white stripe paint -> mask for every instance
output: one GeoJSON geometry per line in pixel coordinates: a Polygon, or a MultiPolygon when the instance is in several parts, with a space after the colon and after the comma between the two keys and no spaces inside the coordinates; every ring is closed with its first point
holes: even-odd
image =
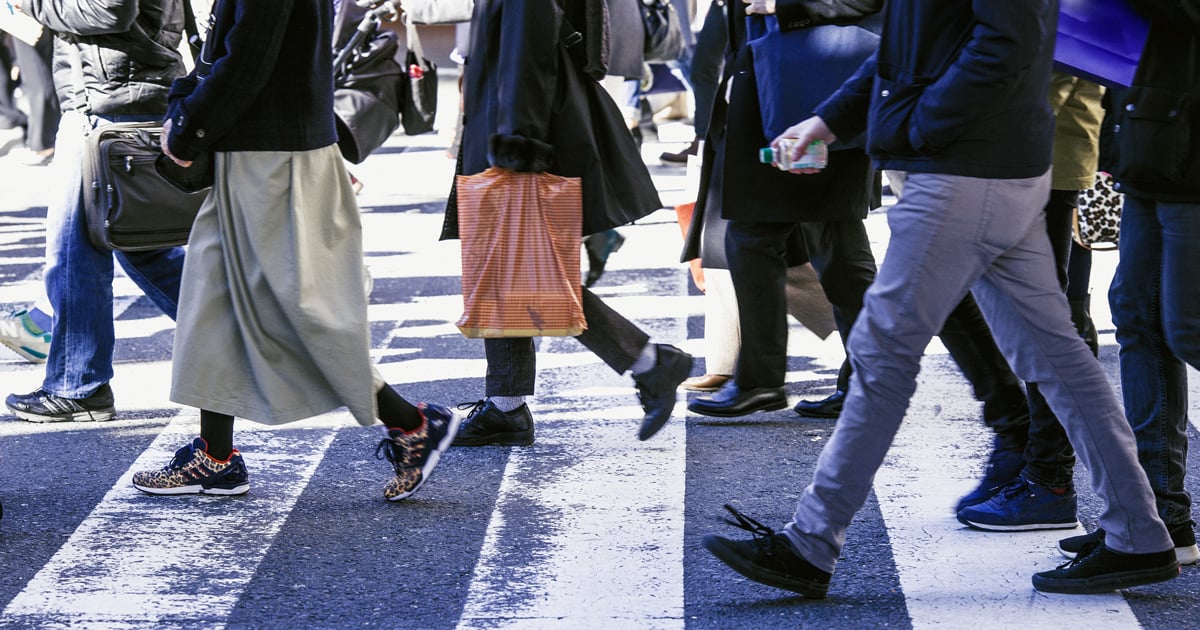
{"type": "Polygon", "coordinates": [[[875,479],[875,491],[887,528],[909,614],[915,629],[987,627],[1006,628],[1139,628],[1138,621],[1121,595],[1057,595],[1035,592],[1030,581],[1034,572],[1052,569],[1065,560],[1055,551],[1057,539],[1082,533],[1083,529],[1009,533],[979,532],[960,525],[952,510],[958,498],[975,487],[990,449],[991,433],[980,419],[979,406],[951,360],[946,355],[926,355],[916,396],[888,457],[875,479]]]}
{"type": "MultiPolygon", "coordinates": [[[[570,339],[543,339],[538,392],[563,403],[532,405],[537,433],[535,446],[512,449],[459,623],[459,628],[594,628],[683,629],[683,544],[686,447],[683,402],[677,403],[674,416],[654,439],[639,443],[635,435],[642,416],[629,376],[617,376],[593,358],[592,365],[569,370],[546,369],[559,350],[578,360],[579,343],[570,339]]],[[[685,319],[648,323],[653,341],[674,341],[686,336],[685,319]]],[[[656,289],[658,295],[686,294],[683,271],[675,280],[656,289]]],[[[658,313],[676,313],[659,297],[658,313]]],[[[639,306],[637,298],[625,298],[627,307],[639,306]]]]}
{"type": "MultiPolygon", "coordinates": [[[[652,440],[639,444],[634,435],[642,414],[640,407],[614,407],[611,400],[599,413],[535,406],[538,435],[535,446],[512,450],[459,624],[459,628],[530,628],[575,627],[683,628],[683,563],[684,427],[679,414],[652,440]]],[[[574,391],[569,407],[576,410],[587,392],[574,391]]]]}
{"type": "Polygon", "coordinates": [[[249,467],[251,491],[246,497],[148,496],[130,486],[134,471],[161,467],[169,462],[175,450],[194,437],[198,419],[194,415],[175,418],[120,479],[59,550],[0,614],[1,627],[86,626],[90,628],[161,627],[222,627],[336,434],[336,430],[297,431],[257,430],[239,425],[237,440],[249,467]]]}

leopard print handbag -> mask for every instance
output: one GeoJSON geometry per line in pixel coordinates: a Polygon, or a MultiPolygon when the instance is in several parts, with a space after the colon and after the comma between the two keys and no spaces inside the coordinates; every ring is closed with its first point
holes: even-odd
{"type": "Polygon", "coordinates": [[[1115,189],[1113,176],[1109,172],[1098,171],[1095,176],[1095,182],[1093,186],[1080,192],[1073,227],[1074,238],[1080,245],[1089,249],[1100,251],[1117,249],[1120,227],[1121,210],[1124,202],[1124,195],[1115,189]]]}

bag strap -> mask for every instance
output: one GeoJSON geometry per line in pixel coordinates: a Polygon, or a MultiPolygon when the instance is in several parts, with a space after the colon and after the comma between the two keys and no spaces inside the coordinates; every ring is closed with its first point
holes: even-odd
{"type": "Polygon", "coordinates": [[[403,14],[402,19],[406,27],[406,44],[409,50],[413,52],[417,58],[417,63],[424,65],[426,59],[422,47],[416,25],[408,18],[407,14],[403,14]]]}
{"type": "Polygon", "coordinates": [[[188,47],[193,59],[193,64],[198,64],[201,57],[201,53],[203,46],[203,40],[200,36],[195,17],[194,11],[190,0],[182,0],[185,20],[184,25],[187,38],[188,47]]]}

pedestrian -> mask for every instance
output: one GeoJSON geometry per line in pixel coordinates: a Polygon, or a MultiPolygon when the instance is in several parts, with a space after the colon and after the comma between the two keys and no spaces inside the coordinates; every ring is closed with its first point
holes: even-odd
{"type": "MultiPolygon", "coordinates": [[[[873,170],[860,143],[845,143],[829,152],[829,163],[818,177],[800,178],[757,161],[758,150],[770,140],[764,136],[757,81],[746,79],[755,75],[745,26],[747,13],[769,13],[772,9],[764,2],[740,2],[729,6],[726,76],[705,147],[705,161],[701,179],[701,201],[695,210],[705,233],[690,232],[685,257],[691,257],[699,245],[704,258],[730,269],[736,296],[741,342],[733,378],[712,395],[693,398],[688,411],[709,416],[731,417],[786,408],[787,298],[788,268],[810,259],[844,342],[848,340],[864,294],[875,277],[876,265],[863,221],[875,199],[873,170]],[[710,252],[720,249],[719,262],[710,252]]],[[[1024,393],[994,343],[973,299],[968,294],[948,319],[939,335],[974,388],[976,397],[984,402],[984,422],[996,432],[998,444],[1014,444],[1019,457],[1029,427],[1024,393]]],[[[774,5],[779,24],[811,28],[831,20],[865,29],[883,5],[882,1],[840,0],[833,2],[780,2],[774,5]],[[812,11],[819,11],[822,18],[813,20],[812,11]]],[[[799,401],[793,409],[802,416],[837,419],[848,387],[851,370],[847,359],[838,371],[836,393],[820,402],[799,401]]],[[[810,64],[815,83],[834,84],[845,78],[844,74],[822,79],[817,73],[848,65],[835,55],[851,53],[816,48],[788,50],[798,63],[810,64]]],[[[802,90],[804,86],[778,86],[783,89],[802,90]]],[[[1017,473],[1005,472],[1005,482],[1017,473]]]]}
{"type": "MultiPolygon", "coordinates": [[[[474,175],[492,167],[521,172],[545,172],[582,179],[584,233],[598,233],[637,219],[662,207],[645,165],[628,136],[619,111],[597,83],[605,74],[604,38],[607,31],[602,4],[591,0],[571,0],[562,5],[552,0],[476,0],[463,85],[465,124],[460,155],[459,174],[474,175]]],[[[645,414],[637,435],[642,441],[654,435],[669,418],[676,402],[678,385],[689,375],[693,357],[671,345],[650,342],[650,336],[584,288],[581,301],[588,328],[576,338],[618,373],[632,375],[645,414]]],[[[454,443],[459,446],[528,445],[534,441],[533,419],[524,398],[534,393],[536,354],[532,338],[490,338],[483,340],[487,361],[486,398],[475,405],[454,443]]],[[[453,191],[447,206],[443,237],[457,237],[457,205],[453,191]]]]}
{"type": "Polygon", "coordinates": [[[1044,592],[1079,593],[1103,592],[1172,579],[1180,572],[1168,531],[1155,511],[1147,475],[1138,465],[1133,435],[1102,369],[1072,326],[1067,298],[1058,284],[1043,211],[1049,192],[1053,118],[1047,103],[1057,4],[1031,0],[973,4],[940,0],[891,0],[884,8],[881,46],[844,85],[816,108],[816,115],[793,126],[772,142],[793,138],[801,148],[818,139],[828,143],[867,131],[867,149],[879,167],[907,172],[904,195],[887,213],[891,235],[884,265],[867,293],[849,342],[853,378],[838,424],[818,459],[812,482],[801,494],[793,520],[776,532],[742,516],[739,523],[754,534],[754,540],[733,540],[711,534],[704,537],[703,546],[738,572],[755,581],[814,597],[825,596],[851,520],[863,505],[908,407],[925,347],[968,288],[973,292],[1005,356],[1023,380],[1036,382],[1066,430],[1105,505],[1099,519],[1107,538],[1084,548],[1074,562],[1033,576],[1033,587],[1044,592]]]}
{"type": "Polygon", "coordinates": [[[185,72],[178,49],[185,23],[181,0],[114,0],[99,5],[88,0],[15,0],[9,3],[53,32],[54,83],[62,114],[54,144],[55,158],[50,167],[57,183],[47,205],[45,287],[50,308],[13,311],[0,326],[5,344],[25,349],[22,355],[33,361],[46,360],[45,376],[41,387],[28,394],[12,394],[5,399],[8,409],[22,419],[39,422],[111,420],[115,412],[112,378],[115,340],[112,285],[115,259],[149,299],[169,317],[176,317],[184,250],[180,247],[134,252],[114,252],[96,247],[89,239],[84,210],[83,164],[90,132],[115,122],[156,122],[164,115],[171,81],[185,72]]]}
{"type": "MultiPolygon", "coordinates": [[[[1024,464],[1016,476],[1000,480],[985,478],[974,491],[960,499],[956,507],[957,518],[962,523],[981,530],[1002,531],[1048,529],[1068,529],[1077,527],[1077,496],[1073,484],[1075,455],[1066,433],[1041,394],[1037,383],[1026,383],[1030,412],[1029,436],[1023,454],[1016,454],[1024,464]]],[[[1055,117],[1051,193],[1045,207],[1047,234],[1051,243],[1059,283],[1068,296],[1086,294],[1091,264],[1081,265],[1077,258],[1090,255],[1090,251],[1073,244],[1072,226],[1081,190],[1093,184],[1099,157],[1099,133],[1103,110],[1101,102],[1104,89],[1099,84],[1064,73],[1054,72],[1050,83],[1049,102],[1055,117]]],[[[1070,299],[1072,323],[1095,357],[1099,347],[1087,334],[1090,322],[1081,298],[1070,299]]]]}
{"type": "MultiPolygon", "coordinates": [[[[1200,286],[1194,276],[1200,265],[1200,0],[1181,0],[1171,3],[1131,0],[1131,5],[1150,19],[1149,36],[1131,86],[1116,102],[1115,140],[1117,189],[1124,194],[1119,244],[1119,262],[1108,294],[1120,349],[1119,364],[1125,415],[1136,439],[1138,457],[1153,489],[1157,513],[1166,524],[1179,562],[1189,564],[1200,560],[1195,538],[1191,496],[1185,487],[1188,441],[1187,365],[1200,369],[1200,286]]],[[[1060,540],[1059,549],[1069,557],[1085,553],[1091,544],[1108,544],[1115,532],[1102,520],[1098,529],[1086,535],[1060,540]]]]}
{"type": "Polygon", "coordinates": [[[134,473],[132,485],[149,494],[242,494],[250,490],[246,465],[233,443],[234,416],[272,425],[308,418],[345,405],[360,424],[371,425],[381,418],[387,430],[378,450],[393,464],[396,475],[384,488],[385,499],[398,500],[411,495],[426,481],[457,429],[458,419],[449,409],[435,405],[412,405],[386,384],[370,362],[361,221],[350,180],[337,146],[333,109],[332,4],[326,0],[266,3],[255,0],[218,0],[200,61],[190,75],[174,82],[163,132],[163,152],[185,167],[203,153],[213,153],[216,181],[193,226],[183,278],[174,348],[171,400],[200,409],[200,436],[180,449],[163,469],[134,473]]]}

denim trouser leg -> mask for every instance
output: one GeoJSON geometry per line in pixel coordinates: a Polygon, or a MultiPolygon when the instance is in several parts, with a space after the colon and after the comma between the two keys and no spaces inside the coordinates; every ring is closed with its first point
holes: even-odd
{"type": "MultiPolygon", "coordinates": [[[[61,183],[59,193],[48,206],[45,281],[47,295],[55,313],[51,351],[47,360],[43,389],[53,394],[68,398],[85,398],[113,377],[113,348],[115,343],[112,284],[114,272],[112,252],[97,248],[90,242],[83,207],[83,185],[82,162],[86,144],[86,135],[93,127],[108,122],[67,111],[63,116],[56,141],[55,179],[61,183]]],[[[160,307],[177,299],[181,266],[182,250],[177,250],[172,255],[137,255],[147,263],[135,268],[134,278],[160,307]]],[[[157,117],[137,117],[151,121],[157,117]]],[[[174,315],[173,305],[168,314],[174,315]]]]}
{"type": "Polygon", "coordinates": [[[851,336],[849,352],[854,368],[850,390],[834,432],[818,460],[812,483],[802,492],[793,521],[782,530],[803,557],[820,569],[832,572],[853,516],[863,504],[909,405],[924,348],[971,286],[1000,347],[1020,378],[1044,382],[1044,392],[1067,428],[1091,474],[1093,487],[1106,503],[1100,522],[1109,533],[1108,544],[1118,551],[1136,553],[1158,552],[1172,547],[1164,525],[1153,512],[1153,497],[1136,460],[1133,439],[1103,370],[1071,326],[1066,298],[1056,280],[1042,210],[1049,188],[1049,176],[1014,180],[989,180],[946,175],[910,173],[904,195],[888,214],[891,238],[885,262],[869,291],[851,336]]]}
{"type": "MultiPolygon", "coordinates": [[[[629,370],[649,341],[649,336],[634,324],[607,305],[585,287],[582,291],[584,313],[588,328],[577,339],[616,372],[622,374],[629,370]]],[[[527,396],[533,394],[536,377],[536,353],[532,338],[485,338],[485,351],[487,362],[487,373],[485,381],[486,396],[527,396]]]]}
{"type": "Polygon", "coordinates": [[[1158,513],[1166,523],[1177,524],[1191,520],[1191,499],[1184,487],[1187,451],[1187,377],[1185,363],[1200,368],[1200,284],[1194,279],[1200,263],[1200,204],[1166,203],[1126,195],[1121,224],[1120,259],[1109,295],[1120,351],[1120,367],[1125,412],[1137,438],[1139,459],[1154,489],[1158,513]]]}

